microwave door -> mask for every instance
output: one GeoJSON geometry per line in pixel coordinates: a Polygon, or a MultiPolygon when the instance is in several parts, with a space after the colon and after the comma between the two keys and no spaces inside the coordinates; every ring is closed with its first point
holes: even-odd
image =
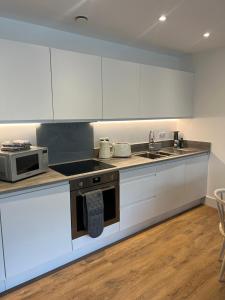
{"type": "Polygon", "coordinates": [[[34,171],[39,169],[39,160],[37,152],[36,154],[27,155],[23,157],[20,157],[16,158],[16,163],[17,175],[19,175],[34,171]]]}
{"type": "Polygon", "coordinates": [[[12,162],[12,180],[14,181],[22,179],[27,177],[27,175],[33,176],[31,175],[36,174],[37,170],[39,170],[39,165],[40,167],[39,161],[39,157],[38,152],[32,152],[32,154],[28,155],[20,156],[22,155],[15,156],[12,162]]]}

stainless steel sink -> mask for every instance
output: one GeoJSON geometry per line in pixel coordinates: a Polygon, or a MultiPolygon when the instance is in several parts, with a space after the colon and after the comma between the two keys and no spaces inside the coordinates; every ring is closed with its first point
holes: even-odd
{"type": "Polygon", "coordinates": [[[171,156],[177,156],[187,154],[195,151],[195,149],[189,148],[176,149],[174,148],[165,148],[165,150],[161,150],[154,152],[150,152],[148,151],[144,152],[135,154],[138,156],[147,158],[152,159],[159,159],[171,156]]]}
{"type": "Polygon", "coordinates": [[[164,151],[159,151],[154,153],[152,152],[146,152],[138,154],[135,154],[138,156],[147,158],[152,159],[159,159],[165,157],[171,156],[173,154],[162,152],[164,151]]]}
{"type": "Polygon", "coordinates": [[[182,155],[187,154],[193,152],[194,152],[197,150],[193,148],[168,148],[162,151],[158,151],[160,152],[163,153],[170,155],[182,155]]]}
{"type": "Polygon", "coordinates": [[[157,153],[163,156],[170,156],[174,154],[172,153],[171,153],[164,151],[158,151],[157,153]]]}

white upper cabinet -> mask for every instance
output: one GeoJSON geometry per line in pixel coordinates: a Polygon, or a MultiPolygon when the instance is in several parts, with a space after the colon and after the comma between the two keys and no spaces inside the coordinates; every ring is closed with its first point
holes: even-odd
{"type": "Polygon", "coordinates": [[[29,44],[0,39],[0,122],[15,121],[39,121],[58,120],[88,120],[117,119],[162,118],[192,117],[193,80],[194,76],[192,73],[146,65],[141,65],[136,63],[106,58],[69,51],[55,49],[29,44]]]}
{"type": "Polygon", "coordinates": [[[116,119],[131,118],[135,118],[139,117],[139,85],[140,65],[135,63],[106,58],[102,58],[102,69],[103,91],[103,119],[116,119]]]}
{"type": "Polygon", "coordinates": [[[0,121],[11,121],[44,120],[49,120],[53,118],[52,107],[51,80],[50,57],[49,48],[22,43],[4,40],[0,40],[0,121]]]}
{"type": "Polygon", "coordinates": [[[64,120],[98,119],[102,119],[102,102],[101,61],[101,57],[89,55],[73,52],[55,49],[51,49],[53,96],[54,118],[64,120]]]}
{"type": "Polygon", "coordinates": [[[140,102],[141,118],[167,118],[188,117],[192,117],[193,86],[193,81],[194,75],[191,73],[175,70],[163,68],[147,65],[141,65],[140,76],[140,102]]]}

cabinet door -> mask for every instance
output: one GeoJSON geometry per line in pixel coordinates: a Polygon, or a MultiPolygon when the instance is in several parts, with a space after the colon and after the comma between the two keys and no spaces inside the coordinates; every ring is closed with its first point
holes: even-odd
{"type": "MultiPolygon", "coordinates": [[[[0,293],[1,291],[1,283],[5,278],[4,260],[3,256],[3,252],[2,237],[1,222],[0,224],[0,293]]],[[[1,217],[0,219],[1,221],[1,217]]]]}
{"type": "Polygon", "coordinates": [[[135,118],[139,117],[139,64],[123,61],[105,58],[102,58],[102,68],[103,90],[103,119],[135,118]]]}
{"type": "Polygon", "coordinates": [[[22,43],[3,40],[0,40],[0,89],[1,93],[0,98],[0,121],[33,120],[47,120],[53,118],[52,107],[51,81],[50,64],[50,57],[49,48],[22,43]]]}
{"type": "Polygon", "coordinates": [[[102,119],[102,97],[101,74],[101,57],[66,51],[54,49],[51,49],[52,74],[53,94],[54,119],[69,119],[73,120],[90,119],[102,119]]]}
{"type": "Polygon", "coordinates": [[[190,158],[186,160],[185,175],[185,188],[186,202],[189,202],[200,199],[206,196],[207,190],[207,185],[208,163],[208,155],[204,155],[202,156],[198,156],[190,158]]]}
{"type": "Polygon", "coordinates": [[[185,162],[184,160],[176,162],[170,162],[162,164],[157,167],[157,183],[156,187],[157,191],[157,196],[155,208],[155,214],[159,215],[164,213],[175,209],[181,206],[185,203],[185,162]]]}
{"type": "Polygon", "coordinates": [[[70,208],[70,194],[68,185],[62,185],[16,196],[7,198],[6,202],[1,204],[2,226],[4,245],[4,249],[6,273],[6,277],[10,278],[15,275],[20,274],[72,251],[71,229],[70,208]]]}
{"type": "Polygon", "coordinates": [[[140,89],[141,101],[140,108],[142,117],[151,117],[155,118],[160,117],[188,117],[192,116],[193,83],[193,74],[191,73],[175,70],[146,65],[141,65],[140,84],[140,89]]]}

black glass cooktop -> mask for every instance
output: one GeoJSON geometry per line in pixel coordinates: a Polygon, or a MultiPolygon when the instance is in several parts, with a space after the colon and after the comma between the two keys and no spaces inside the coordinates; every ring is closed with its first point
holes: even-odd
{"type": "Polygon", "coordinates": [[[115,167],[115,166],[104,163],[93,159],[90,160],[86,160],[73,162],[60,164],[56,165],[50,166],[50,168],[66,176],[70,176],[79,174],[91,172],[95,171],[102,170],[115,167]]]}

